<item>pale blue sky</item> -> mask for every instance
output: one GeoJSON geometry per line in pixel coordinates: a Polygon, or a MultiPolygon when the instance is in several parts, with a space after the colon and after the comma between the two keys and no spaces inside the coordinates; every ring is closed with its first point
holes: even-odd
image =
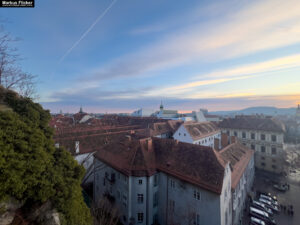
{"type": "Polygon", "coordinates": [[[87,0],[83,1],[73,0],[36,0],[36,7],[32,9],[0,9],[0,17],[6,20],[5,29],[23,40],[17,44],[23,58],[22,67],[27,71],[38,75],[38,92],[41,97],[39,101],[54,112],[61,110],[75,112],[81,104],[87,112],[129,112],[141,107],[158,109],[161,98],[166,107],[185,111],[206,108],[212,111],[217,110],[239,109],[245,107],[262,105],[284,107],[293,107],[300,99],[300,0],[262,0],[197,1],[145,0],[87,0]],[[96,19],[111,6],[105,15],[95,24],[96,19]],[[94,24],[92,29],[82,36],[94,24]]]}

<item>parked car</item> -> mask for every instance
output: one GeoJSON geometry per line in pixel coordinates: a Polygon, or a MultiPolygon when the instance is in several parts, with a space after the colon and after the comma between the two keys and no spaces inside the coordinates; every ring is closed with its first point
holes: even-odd
{"type": "Polygon", "coordinates": [[[262,194],[261,193],[260,198],[263,198],[271,202],[275,205],[278,206],[278,202],[273,199],[272,197],[262,194]]]}
{"type": "Polygon", "coordinates": [[[280,191],[284,192],[288,190],[288,186],[285,184],[277,184],[273,185],[274,188],[280,191]]]}
{"type": "Polygon", "coordinates": [[[253,200],[255,201],[252,201],[252,206],[259,209],[264,211],[268,213],[268,214],[272,216],[274,215],[272,209],[271,210],[268,206],[267,208],[264,203],[257,201],[253,200]]]}
{"type": "Polygon", "coordinates": [[[250,216],[257,218],[264,221],[266,224],[275,225],[276,225],[276,224],[275,220],[271,217],[270,218],[269,214],[264,211],[257,209],[253,207],[250,207],[249,212],[250,216]]]}
{"type": "Polygon", "coordinates": [[[260,198],[259,201],[260,202],[265,204],[265,206],[271,209],[275,212],[278,213],[280,211],[278,206],[274,205],[272,202],[267,200],[263,198],[260,198]]]}
{"type": "Polygon", "coordinates": [[[250,220],[250,225],[266,225],[266,223],[262,220],[255,217],[251,217],[250,220]]]}
{"type": "Polygon", "coordinates": [[[263,192],[259,191],[257,191],[258,196],[257,194],[258,198],[260,195],[270,196],[269,197],[273,198],[273,200],[277,201],[277,196],[273,195],[270,193],[263,192]]]}

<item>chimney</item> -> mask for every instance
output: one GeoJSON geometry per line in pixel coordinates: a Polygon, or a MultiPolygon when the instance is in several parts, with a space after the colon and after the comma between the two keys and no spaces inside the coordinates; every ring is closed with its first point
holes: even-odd
{"type": "Polygon", "coordinates": [[[79,141],[75,141],[75,152],[77,155],[80,151],[79,146],[79,141]]]}
{"type": "Polygon", "coordinates": [[[131,136],[129,135],[125,135],[126,138],[130,141],[131,141],[131,136]]]}
{"type": "Polygon", "coordinates": [[[220,145],[219,147],[220,143],[220,140],[218,138],[214,138],[214,149],[218,151],[220,150],[220,145]]]}
{"type": "Polygon", "coordinates": [[[226,133],[222,133],[221,136],[221,148],[225,148],[229,143],[228,142],[228,135],[226,133]]]}
{"type": "Polygon", "coordinates": [[[236,143],[237,141],[236,136],[231,136],[230,139],[230,144],[236,143]]]}
{"type": "Polygon", "coordinates": [[[152,151],[152,140],[150,137],[147,141],[147,149],[148,151],[152,151]]]}

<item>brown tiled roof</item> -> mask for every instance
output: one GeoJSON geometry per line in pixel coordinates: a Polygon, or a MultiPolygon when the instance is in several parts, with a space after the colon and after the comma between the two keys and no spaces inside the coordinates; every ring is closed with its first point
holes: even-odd
{"type": "Polygon", "coordinates": [[[127,175],[136,176],[152,176],[157,170],[171,175],[180,179],[216,193],[220,194],[222,190],[223,180],[226,163],[212,148],[208,147],[179,142],[171,139],[149,138],[139,140],[134,138],[131,139],[124,137],[118,141],[113,142],[100,148],[95,155],[98,159],[108,164],[117,170],[127,175]]]}
{"type": "Polygon", "coordinates": [[[231,118],[225,119],[221,122],[219,124],[220,128],[240,129],[260,130],[264,131],[283,132],[284,132],[285,129],[283,124],[279,121],[275,119],[270,117],[252,116],[236,116],[235,118],[231,118]]]}
{"type": "Polygon", "coordinates": [[[235,189],[240,179],[254,154],[254,151],[250,149],[242,144],[238,142],[231,144],[226,147],[219,152],[221,156],[224,160],[229,162],[232,172],[231,177],[232,177],[231,181],[232,189],[235,189]]]}
{"type": "Polygon", "coordinates": [[[131,131],[126,130],[124,131],[108,132],[85,135],[77,134],[75,133],[70,136],[65,137],[61,136],[57,137],[54,138],[55,142],[55,143],[59,143],[59,145],[64,147],[67,150],[73,154],[83,154],[92,152],[96,151],[103,146],[111,142],[119,141],[118,140],[119,138],[124,136],[125,135],[130,135],[131,131]],[[75,142],[79,140],[79,153],[75,153],[75,142]]]}
{"type": "Polygon", "coordinates": [[[216,133],[220,131],[220,130],[215,123],[209,122],[185,122],[183,125],[187,131],[191,136],[193,139],[194,140],[198,140],[209,135],[215,134],[216,133]]]}
{"type": "Polygon", "coordinates": [[[171,120],[167,121],[154,123],[153,124],[151,127],[151,136],[154,136],[167,133],[173,134],[179,127],[183,122],[182,121],[178,121],[171,120]]]}
{"type": "Polygon", "coordinates": [[[79,123],[82,118],[87,115],[89,114],[86,113],[77,113],[73,115],[73,117],[76,123],[79,123]]]}

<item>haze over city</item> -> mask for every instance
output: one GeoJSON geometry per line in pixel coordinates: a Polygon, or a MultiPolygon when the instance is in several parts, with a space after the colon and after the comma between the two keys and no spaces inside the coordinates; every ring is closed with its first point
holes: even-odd
{"type": "Polygon", "coordinates": [[[4,27],[15,36],[23,38],[17,44],[20,54],[24,59],[21,63],[24,70],[38,75],[38,86],[39,102],[53,112],[76,112],[82,104],[87,112],[130,112],[141,107],[158,109],[161,99],[167,108],[174,108],[185,111],[206,107],[211,111],[218,110],[240,109],[251,106],[294,107],[300,100],[299,86],[300,82],[300,0],[240,1],[182,1],[142,1],[138,0],[124,1],[92,1],[86,2],[70,0],[37,1],[35,8],[25,10],[11,9],[1,10],[1,18],[5,20],[4,27]]]}

